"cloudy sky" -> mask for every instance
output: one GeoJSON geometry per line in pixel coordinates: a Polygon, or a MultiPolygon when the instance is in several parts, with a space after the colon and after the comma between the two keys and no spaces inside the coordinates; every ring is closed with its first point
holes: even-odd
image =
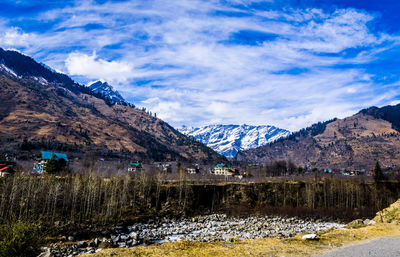
{"type": "Polygon", "coordinates": [[[163,0],[97,1],[34,0],[14,1],[2,0],[0,4],[0,47],[7,49],[16,49],[60,71],[70,75],[77,81],[84,84],[99,79],[108,81],[128,100],[138,106],[147,108],[174,126],[198,126],[210,124],[270,124],[291,130],[296,130],[316,122],[350,115],[365,107],[400,103],[400,2],[396,0],[296,0],[230,0],[163,0]]]}

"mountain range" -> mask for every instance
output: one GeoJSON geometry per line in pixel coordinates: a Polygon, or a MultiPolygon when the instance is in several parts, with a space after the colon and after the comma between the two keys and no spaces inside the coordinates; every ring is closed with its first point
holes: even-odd
{"type": "Polygon", "coordinates": [[[270,163],[277,160],[281,160],[292,161],[294,164],[305,167],[349,169],[372,169],[378,160],[384,168],[400,168],[400,103],[399,105],[380,107],[371,107],[363,110],[352,116],[342,119],[335,119],[325,122],[315,124],[269,144],[252,149],[238,152],[236,159],[242,161],[265,163],[270,163]]]}
{"type": "Polygon", "coordinates": [[[247,162],[270,163],[277,160],[291,161],[298,166],[325,168],[371,169],[378,160],[384,168],[400,168],[400,105],[367,108],[350,117],[321,122],[291,134],[285,130],[270,126],[230,125],[212,125],[199,128],[184,127],[177,130],[165,122],[137,108],[126,100],[106,82],[98,81],[87,86],[77,83],[67,75],[57,72],[27,56],[15,51],[7,51],[0,48],[0,154],[5,153],[23,158],[32,158],[33,152],[41,150],[55,150],[71,153],[72,157],[81,158],[83,154],[90,153],[105,157],[163,161],[172,160],[193,161],[206,163],[227,162],[226,158],[215,151],[235,160],[247,162]]]}
{"type": "Polygon", "coordinates": [[[42,149],[64,151],[79,158],[86,152],[103,156],[145,160],[177,160],[207,162],[225,161],[225,158],[199,142],[182,134],[165,122],[127,103],[109,84],[100,82],[90,87],[78,84],[66,75],[55,71],[27,56],[15,51],[4,50],[0,48],[0,152],[17,155],[22,158],[23,152],[27,153],[24,158],[31,158],[30,152],[42,149]]]}
{"type": "Polygon", "coordinates": [[[203,143],[219,153],[229,158],[234,158],[238,151],[245,150],[258,147],[274,141],[282,137],[289,135],[289,131],[272,126],[267,125],[255,126],[243,124],[245,125],[212,125],[196,128],[185,126],[177,129],[185,135],[188,135],[203,143]]]}

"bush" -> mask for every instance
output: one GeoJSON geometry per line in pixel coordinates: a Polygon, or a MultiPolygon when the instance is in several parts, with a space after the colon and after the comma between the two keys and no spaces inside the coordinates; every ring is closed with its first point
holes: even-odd
{"type": "Polygon", "coordinates": [[[41,253],[40,249],[43,245],[44,241],[39,230],[37,226],[31,223],[19,220],[18,221],[12,222],[8,224],[4,224],[0,226],[0,257],[12,257],[10,256],[19,257],[19,256],[24,257],[36,256],[41,253]]]}

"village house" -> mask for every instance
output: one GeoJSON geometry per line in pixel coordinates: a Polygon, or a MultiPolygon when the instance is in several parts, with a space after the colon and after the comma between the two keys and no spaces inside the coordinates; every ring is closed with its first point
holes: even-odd
{"type": "Polygon", "coordinates": [[[3,177],[11,174],[12,173],[12,169],[9,165],[1,163],[0,166],[0,177],[3,177]]]}
{"type": "Polygon", "coordinates": [[[163,172],[167,173],[171,173],[172,171],[172,164],[170,163],[166,163],[156,162],[153,164],[155,164],[157,168],[162,170],[163,172]]]}
{"type": "Polygon", "coordinates": [[[200,169],[199,170],[199,166],[200,165],[196,164],[193,166],[188,167],[185,169],[188,174],[195,174],[199,173],[200,169]]]}
{"type": "Polygon", "coordinates": [[[142,164],[138,161],[131,161],[128,165],[128,172],[139,172],[143,170],[142,164]]]}
{"type": "Polygon", "coordinates": [[[39,174],[39,175],[44,173],[44,168],[47,162],[53,158],[54,155],[55,160],[57,160],[64,159],[67,164],[69,161],[69,160],[66,154],[62,153],[51,152],[45,151],[41,151],[41,157],[36,158],[34,164],[33,169],[33,173],[35,174],[39,174]]]}
{"type": "Polygon", "coordinates": [[[218,164],[214,167],[214,174],[217,175],[221,175],[230,176],[234,175],[234,174],[233,170],[229,168],[226,164],[222,163],[218,164]]]}

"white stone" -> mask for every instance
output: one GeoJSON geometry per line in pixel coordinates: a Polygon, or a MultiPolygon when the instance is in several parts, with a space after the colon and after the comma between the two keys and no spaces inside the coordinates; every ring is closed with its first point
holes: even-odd
{"type": "Polygon", "coordinates": [[[313,240],[317,239],[317,235],[315,234],[308,234],[303,236],[302,235],[302,240],[313,240]]]}

